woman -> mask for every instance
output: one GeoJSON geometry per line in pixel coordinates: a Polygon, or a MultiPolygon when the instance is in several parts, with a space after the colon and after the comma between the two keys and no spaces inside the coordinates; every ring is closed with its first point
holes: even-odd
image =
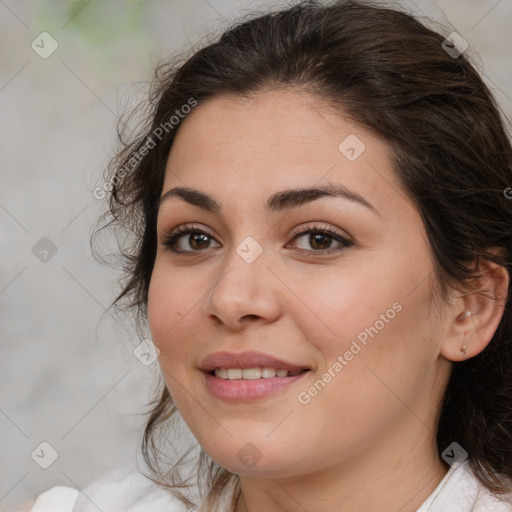
{"type": "Polygon", "coordinates": [[[406,512],[512,510],[512,355],[509,286],[512,210],[509,193],[512,180],[512,148],[498,109],[487,87],[464,55],[464,40],[458,35],[442,36],[402,12],[349,0],[326,6],[312,0],[240,23],[185,61],[158,68],[148,122],[112,163],[105,190],[110,191],[111,227],[132,231],[134,243],[126,247],[127,281],[118,301],[124,300],[139,313],[141,331],[147,319],[164,381],[144,433],[143,451],[154,485],[138,472],[114,475],[83,492],[59,487],[41,496],[32,510],[132,510],[333,511],[390,510],[406,512]],[[201,446],[195,482],[188,488],[179,459],[165,471],[157,442],[181,416],[201,446]]]}

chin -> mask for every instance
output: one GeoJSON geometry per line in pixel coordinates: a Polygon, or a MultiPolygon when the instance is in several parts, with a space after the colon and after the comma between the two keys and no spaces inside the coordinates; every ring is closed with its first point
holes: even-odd
{"type": "Polygon", "coordinates": [[[214,461],[225,469],[232,473],[239,474],[268,476],[268,473],[273,473],[277,471],[286,473],[292,464],[293,466],[293,462],[285,458],[285,453],[278,453],[274,447],[269,444],[264,448],[256,442],[245,441],[241,443],[233,443],[221,450],[218,444],[211,450],[205,450],[214,461]]]}

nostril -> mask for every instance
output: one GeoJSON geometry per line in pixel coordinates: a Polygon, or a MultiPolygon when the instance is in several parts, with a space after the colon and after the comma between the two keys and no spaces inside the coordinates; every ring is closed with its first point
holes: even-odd
{"type": "Polygon", "coordinates": [[[256,319],[261,318],[257,315],[253,314],[248,314],[243,317],[243,319],[256,319]]]}

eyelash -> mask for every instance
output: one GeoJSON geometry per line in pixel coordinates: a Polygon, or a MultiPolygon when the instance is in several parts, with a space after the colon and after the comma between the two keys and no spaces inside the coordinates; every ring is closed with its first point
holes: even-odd
{"type": "MultiPolygon", "coordinates": [[[[344,250],[354,245],[354,243],[335,232],[325,227],[310,224],[299,229],[294,235],[292,241],[306,234],[322,234],[327,236],[340,243],[343,247],[324,249],[326,250],[315,250],[297,249],[302,253],[314,253],[324,255],[344,250]]],[[[186,235],[197,234],[203,234],[210,238],[214,239],[214,237],[204,230],[189,224],[185,224],[171,231],[164,235],[161,243],[165,246],[172,252],[176,254],[190,254],[204,252],[201,250],[184,251],[176,249],[176,245],[180,238],[186,235]]]]}

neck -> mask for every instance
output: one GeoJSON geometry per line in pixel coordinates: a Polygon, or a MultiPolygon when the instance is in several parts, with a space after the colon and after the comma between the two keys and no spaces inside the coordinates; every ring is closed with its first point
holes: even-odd
{"type": "Polygon", "coordinates": [[[236,512],[289,512],[312,510],[319,512],[359,512],[363,510],[383,510],[401,512],[415,512],[438,485],[447,472],[449,468],[439,457],[436,447],[434,446],[421,456],[417,453],[404,459],[405,453],[400,453],[393,459],[372,460],[365,463],[351,461],[343,463],[344,469],[339,466],[318,473],[287,478],[240,476],[241,493],[236,506],[236,512]]]}

